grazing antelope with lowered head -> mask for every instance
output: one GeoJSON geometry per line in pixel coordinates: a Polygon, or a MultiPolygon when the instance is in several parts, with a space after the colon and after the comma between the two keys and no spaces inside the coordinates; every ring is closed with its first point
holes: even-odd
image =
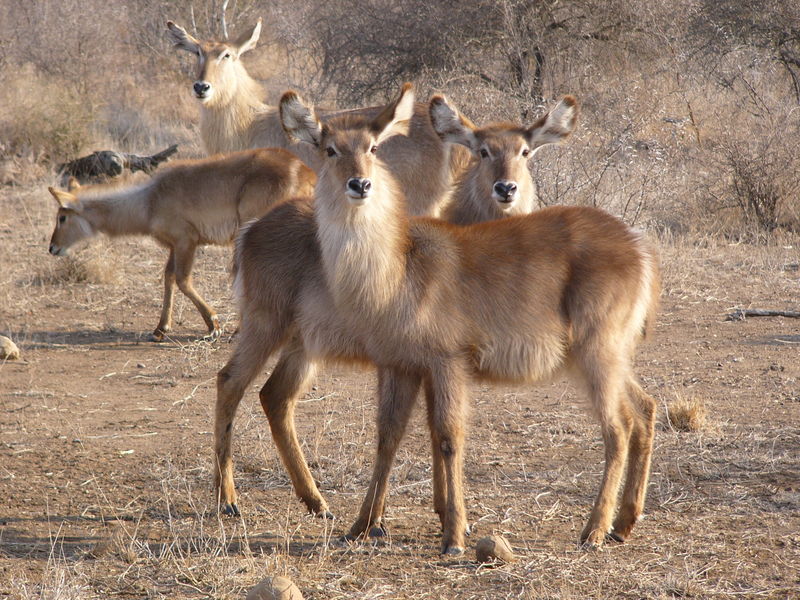
{"type": "Polygon", "coordinates": [[[74,182],[67,191],[48,188],[59,204],[55,228],[51,236],[49,252],[56,256],[65,255],[74,244],[100,233],[111,236],[130,235],[148,235],[170,250],[164,272],[164,298],[160,320],[150,339],[160,342],[171,328],[175,284],[196,306],[212,335],[219,335],[220,329],[216,313],[197,293],[192,283],[191,274],[196,248],[201,245],[222,245],[231,243],[241,225],[262,215],[276,203],[289,197],[312,194],[316,176],[300,159],[284,149],[260,149],[238,152],[222,157],[179,162],[158,172],[150,181],[132,187],[120,188],[101,186],[80,187],[74,182]]]}
{"type": "MultiPolygon", "coordinates": [[[[280,358],[259,395],[278,450],[296,493],[312,514],[331,515],[313,479],[297,439],[293,415],[296,400],[322,361],[366,363],[370,356],[339,318],[323,274],[311,199],[299,199],[282,204],[240,231],[234,254],[234,288],[239,306],[240,328],[232,356],[218,374],[215,428],[215,483],[224,513],[239,514],[234,479],[231,447],[233,419],[244,394],[276,349],[283,348],[280,358]]],[[[380,405],[396,405],[403,415],[391,414],[378,422],[383,435],[401,436],[421,383],[388,369],[379,370],[380,405]]],[[[476,203],[481,199],[488,205],[497,204],[493,190],[497,180],[494,172],[513,172],[528,159],[519,151],[496,153],[489,162],[499,165],[493,170],[473,161],[472,168],[481,172],[464,178],[452,205],[476,203]],[[500,169],[505,161],[511,165],[500,169]]],[[[530,128],[518,127],[518,140],[533,150],[546,143],[562,141],[574,128],[577,109],[574,99],[569,96],[530,128]]],[[[467,136],[449,139],[453,132],[452,119],[460,119],[459,113],[440,96],[430,106],[438,111],[433,123],[445,140],[459,142],[467,136]],[[451,118],[443,118],[447,110],[451,118]]],[[[351,530],[352,535],[368,532],[372,525],[380,528],[387,480],[373,481],[384,490],[374,495],[382,503],[362,510],[365,515],[351,530]]],[[[514,146],[510,127],[489,127],[477,129],[464,119],[463,124],[493,147],[514,146]]],[[[434,507],[443,519],[445,497],[439,446],[434,444],[434,507]]],[[[478,219],[495,214],[491,208],[470,210],[467,216],[478,219]]],[[[517,173],[521,188],[533,190],[529,172],[517,173]]],[[[365,116],[353,115],[341,118],[363,125],[371,122],[365,116]]],[[[291,135],[297,134],[297,121],[285,123],[291,135]]],[[[534,205],[528,196],[513,209],[534,205]]]]}
{"type": "MultiPolygon", "coordinates": [[[[628,536],[642,512],[649,474],[656,406],[636,381],[632,364],[635,347],[655,313],[659,289],[658,262],[653,249],[639,233],[605,212],[589,207],[552,207],[527,215],[461,227],[429,219],[410,219],[386,169],[370,150],[406,130],[413,111],[413,93],[407,83],[398,98],[371,120],[342,117],[321,122],[294,92],[285,94],[280,102],[284,123],[297,124],[296,137],[315,145],[324,161],[316,188],[314,210],[323,274],[337,313],[346,329],[379,368],[392,370],[407,388],[426,386],[433,441],[439,446],[445,481],[443,553],[463,553],[466,518],[463,493],[464,425],[467,407],[465,386],[470,375],[492,381],[520,382],[545,380],[565,371],[585,385],[605,443],[605,470],[594,507],[580,537],[582,544],[596,548],[609,537],[621,541],[628,536]],[[617,493],[624,473],[624,488],[616,517],[617,493]]],[[[396,399],[379,407],[389,428],[379,428],[378,454],[372,481],[385,480],[409,410],[396,399]]],[[[361,509],[374,505],[373,498],[366,497],[361,509]]]]}
{"type": "MultiPolygon", "coordinates": [[[[306,145],[287,138],[281,125],[278,107],[263,103],[261,87],[248,73],[241,59],[242,55],[256,47],[261,31],[261,18],[252,29],[233,42],[202,41],[191,36],[183,27],[167,21],[168,36],[175,46],[196,56],[196,74],[192,89],[200,104],[200,134],[208,155],[260,147],[282,147],[294,152],[316,171],[322,164],[320,157],[306,145]]],[[[382,146],[381,155],[387,162],[401,188],[410,198],[408,209],[414,215],[437,216],[451,182],[451,176],[465,160],[465,154],[442,143],[431,127],[425,104],[417,104],[408,136],[397,138],[382,146]]],[[[344,111],[319,111],[319,116],[324,119],[337,114],[359,114],[374,117],[381,107],[371,107],[344,111]]]]}

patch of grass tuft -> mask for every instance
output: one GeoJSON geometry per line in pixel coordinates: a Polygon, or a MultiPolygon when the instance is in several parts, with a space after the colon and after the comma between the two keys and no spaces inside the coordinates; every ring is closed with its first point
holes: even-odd
{"type": "Polygon", "coordinates": [[[696,398],[685,398],[679,397],[668,405],[667,410],[667,416],[670,427],[677,431],[692,432],[698,432],[707,429],[707,411],[703,400],[696,398]]]}

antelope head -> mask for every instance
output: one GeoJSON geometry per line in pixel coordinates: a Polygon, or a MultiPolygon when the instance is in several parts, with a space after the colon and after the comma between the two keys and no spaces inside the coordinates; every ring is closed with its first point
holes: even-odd
{"type": "Polygon", "coordinates": [[[377,153],[380,145],[394,135],[406,135],[414,110],[414,95],[411,83],[405,83],[398,96],[371,119],[361,115],[344,115],[332,118],[324,123],[318,119],[312,106],[305,101],[295,91],[288,91],[281,97],[280,108],[281,122],[290,140],[308,142],[317,148],[323,161],[318,188],[338,197],[345,197],[352,207],[359,207],[368,203],[383,186],[392,185],[390,177],[385,171],[377,153]]]}
{"type": "Polygon", "coordinates": [[[469,148],[476,160],[472,172],[472,193],[475,197],[491,199],[505,214],[521,203],[532,211],[536,195],[536,188],[527,163],[538,149],[547,144],[558,143],[567,138],[575,128],[578,113],[577,102],[573,96],[566,96],[551,110],[528,127],[505,123],[495,123],[482,127],[477,127],[457,110],[443,95],[434,95],[429,101],[429,115],[434,129],[444,142],[461,144],[469,148]]]}
{"type": "Polygon", "coordinates": [[[245,78],[249,78],[240,60],[241,55],[255,47],[260,35],[262,22],[260,17],[255,26],[234,42],[200,41],[193,37],[183,28],[171,21],[167,22],[168,35],[175,48],[186,51],[196,56],[196,75],[192,90],[196,98],[205,105],[210,106],[223,104],[235,95],[239,85],[245,78]]]}
{"type": "Polygon", "coordinates": [[[83,208],[81,202],[75,194],[80,186],[75,179],[71,178],[69,184],[69,191],[59,190],[49,186],[48,190],[59,204],[55,227],[50,239],[49,252],[55,256],[66,256],[73,245],[94,235],[95,231],[89,222],[82,214],[83,208]]]}

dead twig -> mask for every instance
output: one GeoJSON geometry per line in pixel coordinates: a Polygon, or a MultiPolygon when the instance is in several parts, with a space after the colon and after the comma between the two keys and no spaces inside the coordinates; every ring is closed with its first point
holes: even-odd
{"type": "Polygon", "coordinates": [[[81,184],[120,176],[127,167],[131,172],[142,171],[150,173],[177,152],[177,145],[173,145],[160,152],[149,156],[142,156],[118,152],[109,150],[97,151],[87,156],[59,165],[58,170],[62,178],[62,185],[66,186],[69,178],[74,176],[81,184]]]}
{"type": "Polygon", "coordinates": [[[767,310],[765,309],[746,309],[738,308],[726,316],[726,321],[740,321],[744,320],[748,317],[772,317],[779,316],[793,318],[800,318],[800,312],[796,311],[767,310]]]}

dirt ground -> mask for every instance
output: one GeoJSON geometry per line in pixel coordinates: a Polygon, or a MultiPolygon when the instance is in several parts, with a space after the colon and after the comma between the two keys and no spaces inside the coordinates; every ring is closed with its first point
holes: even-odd
{"type": "MultiPolygon", "coordinates": [[[[438,598],[800,598],[800,319],[780,318],[724,319],[734,306],[800,310],[800,239],[784,239],[765,248],[696,239],[662,242],[664,301],[653,338],[639,349],[637,368],[644,385],[661,407],[646,514],[628,542],[595,552],[580,551],[576,541],[592,504],[603,467],[602,441],[582,396],[564,381],[535,388],[473,385],[466,471],[468,516],[474,531],[464,558],[440,558],[438,520],[432,511],[430,455],[422,411],[418,409],[393,471],[387,521],[390,536],[375,542],[348,544],[339,541],[352,522],[368,482],[374,448],[374,375],[366,372],[327,366],[298,406],[297,422],[306,455],[337,519],[332,522],[308,517],[292,493],[256,397],[264,374],[243,401],[235,426],[235,468],[242,518],[218,517],[210,485],[215,374],[231,353],[228,341],[204,342],[202,320],[188,301],[178,297],[175,335],[161,345],[145,341],[158,320],[164,252],[146,239],[97,241],[71,261],[46,254],[56,205],[43,188],[0,191],[0,333],[14,339],[22,351],[22,360],[0,362],[0,598],[244,598],[247,589],[266,576],[283,573],[295,581],[307,599],[438,598]],[[705,404],[708,422],[700,432],[678,432],[665,421],[665,408],[680,398],[705,404]],[[475,540],[492,533],[504,534],[518,555],[515,563],[491,568],[475,563],[475,540]]],[[[195,274],[200,292],[220,311],[229,334],[235,323],[227,276],[230,249],[203,249],[195,274]]]]}

